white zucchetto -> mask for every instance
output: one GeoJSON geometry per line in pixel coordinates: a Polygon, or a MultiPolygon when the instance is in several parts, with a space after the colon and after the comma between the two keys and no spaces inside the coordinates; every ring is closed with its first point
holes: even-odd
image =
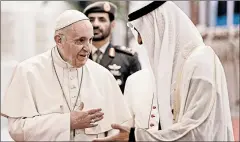
{"type": "Polygon", "coordinates": [[[68,26],[78,21],[85,20],[89,20],[89,19],[86,15],[81,12],[77,10],[67,10],[65,11],[61,14],[60,14],[56,20],[55,31],[56,31],[63,28],[68,26]]]}

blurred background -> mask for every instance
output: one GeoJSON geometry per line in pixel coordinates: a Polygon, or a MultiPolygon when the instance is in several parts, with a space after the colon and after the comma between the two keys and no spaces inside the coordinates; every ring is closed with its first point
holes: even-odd
{"type": "MultiPolygon", "coordinates": [[[[70,9],[76,9],[81,11],[89,4],[95,1],[1,1],[1,100],[3,100],[4,93],[11,77],[14,68],[16,64],[30,57],[43,52],[55,46],[53,37],[54,35],[54,26],[56,17],[65,10],[70,9]]],[[[236,141],[239,141],[239,106],[240,102],[239,93],[239,40],[240,8],[240,1],[174,1],[190,18],[198,28],[204,39],[205,43],[213,48],[219,57],[223,65],[226,74],[229,93],[229,98],[235,136],[236,141]]],[[[144,51],[138,47],[136,42],[126,25],[128,12],[137,5],[133,5],[131,1],[117,1],[109,0],[118,6],[118,11],[116,21],[116,26],[113,32],[112,43],[116,45],[124,45],[127,47],[133,48],[139,55],[140,61],[144,67],[143,61],[145,60],[144,51]]],[[[8,141],[12,140],[8,133],[7,123],[7,119],[1,117],[1,141],[8,141]]],[[[140,4],[143,2],[139,1],[137,2],[140,4]]]]}

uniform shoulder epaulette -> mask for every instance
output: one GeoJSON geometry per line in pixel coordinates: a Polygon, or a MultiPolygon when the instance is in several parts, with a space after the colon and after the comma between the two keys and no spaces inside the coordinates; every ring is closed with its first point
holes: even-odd
{"type": "Polygon", "coordinates": [[[135,52],[132,48],[128,48],[124,46],[115,46],[116,51],[121,52],[132,56],[136,53],[135,52]]]}

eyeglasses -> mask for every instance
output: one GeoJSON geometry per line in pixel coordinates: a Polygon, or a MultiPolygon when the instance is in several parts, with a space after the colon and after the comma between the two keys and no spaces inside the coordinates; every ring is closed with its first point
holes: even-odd
{"type": "MultiPolygon", "coordinates": [[[[78,40],[69,39],[67,40],[75,44],[76,45],[83,45],[88,46],[92,44],[92,39],[88,40],[84,38],[85,39],[76,39],[78,40]]],[[[67,38],[65,37],[67,36],[62,34],[60,35],[62,40],[66,40],[67,38]]]]}

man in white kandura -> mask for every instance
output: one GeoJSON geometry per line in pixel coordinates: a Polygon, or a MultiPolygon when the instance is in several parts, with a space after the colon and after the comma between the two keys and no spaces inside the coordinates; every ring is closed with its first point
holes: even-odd
{"type": "Polygon", "coordinates": [[[136,73],[129,77],[125,89],[125,94],[130,107],[134,116],[135,124],[136,128],[131,128],[117,124],[113,124],[112,127],[121,131],[117,134],[103,139],[99,138],[94,141],[104,141],[113,140],[124,141],[122,140],[131,141],[234,141],[226,80],[223,68],[218,58],[212,49],[204,44],[201,36],[192,22],[172,1],[155,1],[153,2],[148,2],[145,6],[140,8],[129,14],[129,22],[128,24],[139,43],[146,48],[149,58],[150,64],[150,68],[136,73]],[[151,111],[154,102],[156,102],[159,116],[159,128],[148,126],[151,120],[144,117],[150,118],[151,111]],[[145,117],[139,113],[140,110],[147,111],[145,117]],[[145,106],[147,108],[141,109],[145,106]],[[140,98],[145,97],[146,99],[140,98]]]}
{"type": "Polygon", "coordinates": [[[12,138],[16,141],[68,141],[72,140],[77,141],[89,141],[95,138],[104,137],[115,133],[118,131],[111,128],[111,123],[127,123],[131,118],[129,111],[124,101],[123,96],[114,78],[108,70],[94,62],[88,59],[91,49],[91,44],[93,36],[93,28],[88,18],[81,12],[74,10],[66,10],[56,20],[55,34],[54,38],[57,46],[44,53],[26,60],[17,65],[11,81],[4,98],[2,106],[1,114],[9,119],[9,131],[12,138]]]}

